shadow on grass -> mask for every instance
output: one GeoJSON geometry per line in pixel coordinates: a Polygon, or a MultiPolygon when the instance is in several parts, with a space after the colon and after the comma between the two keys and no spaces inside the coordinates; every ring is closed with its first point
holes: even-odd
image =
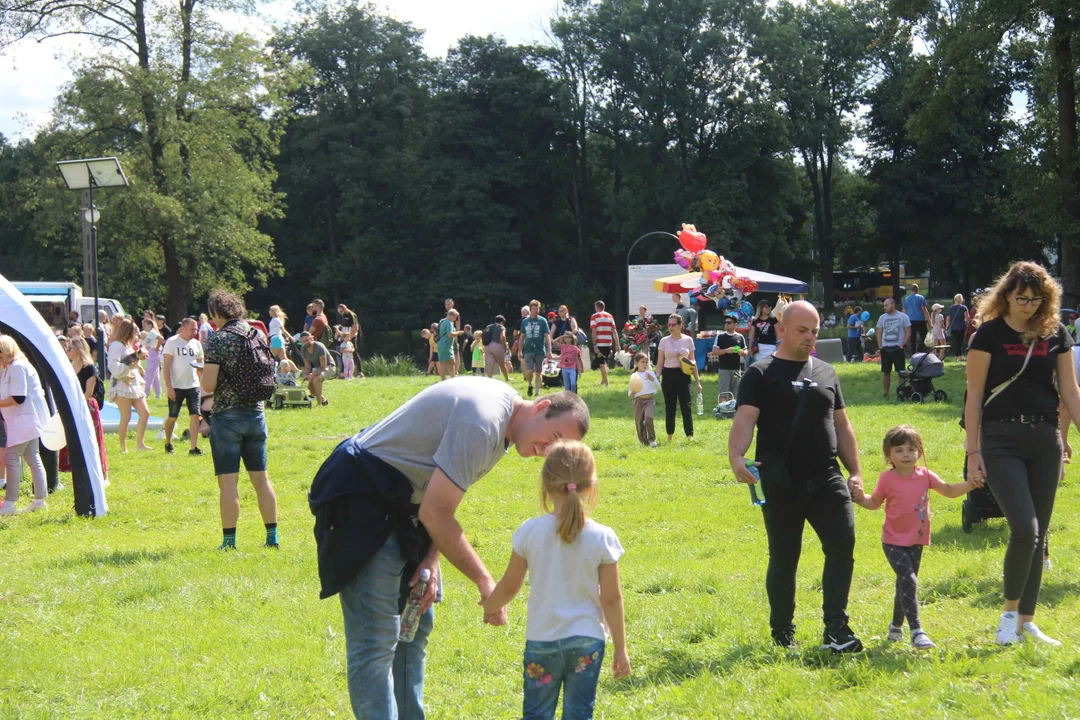
{"type": "Polygon", "coordinates": [[[1008,527],[1003,519],[994,519],[975,524],[972,533],[964,533],[960,524],[946,524],[933,530],[932,541],[934,546],[945,546],[969,550],[978,550],[1002,547],[1007,543],[1009,534],[1008,527]]]}
{"type": "MultiPolygon", "coordinates": [[[[965,600],[975,607],[991,609],[1000,607],[1003,601],[1003,589],[1002,580],[998,578],[982,577],[974,578],[961,575],[927,584],[920,583],[920,595],[923,602],[930,603],[939,598],[947,598],[965,600]]],[[[1050,578],[1044,575],[1039,595],[1039,605],[1054,606],[1067,599],[1075,598],[1080,592],[1080,582],[1050,578]]]]}
{"type": "Polygon", "coordinates": [[[108,552],[90,551],[78,556],[65,558],[57,562],[56,567],[61,569],[74,568],[85,566],[125,567],[145,563],[155,563],[168,560],[177,553],[173,550],[139,550],[127,551],[119,550],[108,552]]]}

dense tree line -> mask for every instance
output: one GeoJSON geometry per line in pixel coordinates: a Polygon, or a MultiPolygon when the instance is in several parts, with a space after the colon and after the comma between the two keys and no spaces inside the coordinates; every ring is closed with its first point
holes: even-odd
{"type": "MultiPolygon", "coordinates": [[[[358,308],[368,332],[418,328],[434,317],[448,295],[476,319],[512,310],[531,297],[570,304],[582,315],[598,296],[625,312],[626,250],[643,233],[692,221],[709,235],[711,248],[746,266],[820,280],[831,298],[831,269],[885,263],[929,270],[939,287],[970,292],[1017,257],[1059,262],[1069,305],[1080,301],[1080,168],[1078,164],[1076,83],[1080,62],[1080,10],[1068,0],[900,0],[768,4],[759,0],[564,0],[551,19],[546,43],[513,47],[496,37],[465,37],[442,59],[424,55],[421,31],[367,6],[332,3],[316,8],[263,44],[219,27],[206,0],[168,4],[153,0],[0,0],[0,42],[75,32],[94,33],[103,56],[85,62],[57,99],[53,121],[33,138],[12,145],[0,137],[0,268],[11,278],[80,279],[81,258],[73,197],[61,188],[53,162],[61,158],[116,154],[128,170],[133,187],[101,198],[103,290],[135,307],[166,305],[174,316],[194,309],[209,286],[222,283],[246,292],[256,308],[278,301],[296,316],[312,296],[358,308]]],[[[666,262],[674,248],[660,241],[639,245],[631,262],[666,262]]]]}

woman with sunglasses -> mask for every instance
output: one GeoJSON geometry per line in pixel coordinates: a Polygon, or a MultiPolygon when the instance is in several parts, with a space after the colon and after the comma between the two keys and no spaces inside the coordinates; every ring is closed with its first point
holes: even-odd
{"type": "Polygon", "coordinates": [[[677,314],[673,314],[668,317],[668,327],[670,334],[662,339],[659,344],[657,365],[661,368],[661,387],[665,401],[666,428],[669,442],[673,440],[675,428],[676,401],[681,409],[684,433],[691,442],[694,438],[693,417],[691,410],[690,387],[690,377],[681,369],[682,358],[687,358],[692,365],[694,381],[699,394],[702,390],[697,364],[694,353],[694,341],[688,336],[683,334],[683,318],[677,314]]]}
{"type": "Polygon", "coordinates": [[[1028,640],[1056,646],[1061,643],[1043,633],[1033,622],[1043,571],[1043,552],[1063,463],[1063,446],[1059,426],[1059,408],[1063,405],[1072,418],[1080,417],[1080,396],[1070,351],[1073,341],[1059,319],[1061,288],[1045,269],[1035,263],[1017,262],[978,301],[976,313],[978,328],[969,345],[965,417],[968,479],[985,478],[1009,524],[1010,536],[1004,560],[1004,607],[996,632],[996,642],[1005,646],[1028,640]]]}

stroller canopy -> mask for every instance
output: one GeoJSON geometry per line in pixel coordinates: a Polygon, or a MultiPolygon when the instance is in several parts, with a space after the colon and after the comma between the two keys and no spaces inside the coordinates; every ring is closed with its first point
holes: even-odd
{"type": "Polygon", "coordinates": [[[942,360],[932,353],[916,353],[911,358],[911,377],[916,378],[935,378],[944,376],[945,370],[942,360]]]}

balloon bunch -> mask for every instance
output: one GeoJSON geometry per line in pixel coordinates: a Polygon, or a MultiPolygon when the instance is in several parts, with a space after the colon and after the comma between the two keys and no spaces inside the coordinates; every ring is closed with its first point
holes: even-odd
{"type": "Polygon", "coordinates": [[[714,252],[706,249],[708,239],[691,224],[684,224],[677,236],[682,248],[674,253],[675,262],[688,271],[700,273],[699,286],[689,291],[691,305],[705,300],[714,302],[717,308],[735,316],[739,329],[746,329],[753,314],[753,307],[743,298],[758,290],[758,284],[752,278],[736,275],[737,270],[733,263],[714,252]]]}
{"type": "Polygon", "coordinates": [[[628,321],[623,325],[621,341],[623,347],[631,353],[642,352],[648,353],[649,349],[649,339],[648,328],[641,323],[628,321]]]}

